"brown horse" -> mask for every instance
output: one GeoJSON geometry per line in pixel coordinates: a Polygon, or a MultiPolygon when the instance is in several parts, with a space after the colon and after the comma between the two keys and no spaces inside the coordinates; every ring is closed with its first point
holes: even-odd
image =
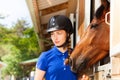
{"type": "Polygon", "coordinates": [[[77,43],[73,51],[68,59],[66,59],[65,63],[71,65],[71,70],[78,73],[84,71],[84,69],[88,68],[95,64],[97,62],[104,58],[104,57],[108,55],[109,51],[109,29],[110,31],[109,25],[105,23],[105,15],[108,11],[109,12],[110,5],[109,1],[105,0],[101,0],[101,4],[99,8],[96,11],[93,19],[89,25],[86,30],[81,37],[80,41],[77,43]]]}

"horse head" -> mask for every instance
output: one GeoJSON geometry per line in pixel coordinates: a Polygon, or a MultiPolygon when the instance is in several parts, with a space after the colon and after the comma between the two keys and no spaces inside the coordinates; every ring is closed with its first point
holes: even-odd
{"type": "Polygon", "coordinates": [[[67,64],[68,62],[71,66],[71,70],[74,72],[77,72],[82,71],[82,70],[91,66],[97,62],[102,59],[107,55],[108,55],[109,51],[109,32],[110,28],[108,24],[105,23],[105,15],[108,11],[109,12],[110,3],[106,0],[101,0],[102,2],[101,6],[99,7],[95,13],[93,20],[91,22],[81,37],[79,42],[76,45],[73,51],[68,59],[66,59],[65,63],[67,64]]]}

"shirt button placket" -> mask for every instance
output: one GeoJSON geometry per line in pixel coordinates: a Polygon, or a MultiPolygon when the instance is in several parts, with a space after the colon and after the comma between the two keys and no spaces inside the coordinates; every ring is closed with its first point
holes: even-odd
{"type": "MultiPolygon", "coordinates": [[[[63,56],[63,62],[64,64],[65,57],[64,53],[63,56]]],[[[66,70],[66,65],[64,65],[64,70],[66,70]]]]}

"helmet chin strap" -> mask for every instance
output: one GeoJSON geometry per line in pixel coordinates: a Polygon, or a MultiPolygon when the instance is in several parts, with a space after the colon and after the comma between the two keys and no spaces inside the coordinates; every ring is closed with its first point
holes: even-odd
{"type": "Polygon", "coordinates": [[[68,43],[67,39],[62,45],[56,47],[58,47],[58,48],[62,47],[66,47],[68,43]]]}

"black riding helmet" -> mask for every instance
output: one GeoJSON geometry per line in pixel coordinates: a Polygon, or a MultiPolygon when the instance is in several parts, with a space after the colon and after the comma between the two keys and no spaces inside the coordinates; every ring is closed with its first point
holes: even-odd
{"type": "Polygon", "coordinates": [[[73,29],[72,24],[69,18],[63,15],[57,15],[52,17],[51,17],[48,23],[47,30],[48,34],[49,33],[56,30],[64,30],[68,33],[66,34],[70,34],[66,37],[66,41],[61,45],[56,47],[63,47],[67,46],[67,45],[69,42],[70,35],[73,33],[73,29]]]}
{"type": "Polygon", "coordinates": [[[48,23],[47,27],[47,31],[48,33],[56,30],[64,30],[71,35],[73,33],[73,29],[72,24],[69,18],[63,15],[58,15],[51,17],[48,23]]]}

